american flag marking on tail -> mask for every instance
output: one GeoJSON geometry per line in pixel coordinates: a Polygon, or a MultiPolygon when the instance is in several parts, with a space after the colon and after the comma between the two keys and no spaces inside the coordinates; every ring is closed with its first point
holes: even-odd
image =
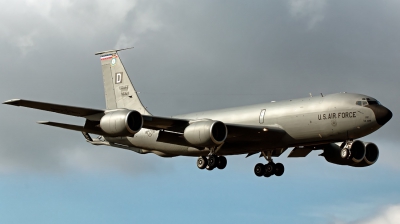
{"type": "Polygon", "coordinates": [[[110,54],[109,55],[105,55],[100,57],[100,60],[108,60],[113,58],[117,58],[119,56],[110,54]]]}

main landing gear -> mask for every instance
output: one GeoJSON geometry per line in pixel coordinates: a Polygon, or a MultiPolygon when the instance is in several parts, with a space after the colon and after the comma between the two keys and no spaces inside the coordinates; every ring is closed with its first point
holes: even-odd
{"type": "Polygon", "coordinates": [[[227,160],[226,157],[222,156],[217,156],[216,154],[222,146],[224,144],[222,144],[217,147],[212,147],[210,148],[210,152],[207,157],[203,156],[200,156],[197,161],[197,165],[199,169],[202,169],[213,170],[214,168],[223,169],[225,168],[227,164],[227,160]]]}
{"type": "Polygon", "coordinates": [[[263,176],[265,177],[269,177],[273,175],[280,176],[284,173],[284,168],[283,164],[279,163],[274,163],[271,157],[272,152],[270,151],[269,151],[266,156],[265,152],[262,152],[263,155],[268,162],[268,163],[264,165],[265,164],[260,163],[256,164],[254,170],[255,175],[259,177],[263,176]]]}
{"type": "Polygon", "coordinates": [[[227,160],[226,157],[222,156],[210,155],[206,157],[204,156],[199,157],[197,161],[197,166],[200,170],[201,169],[213,170],[214,168],[223,169],[225,168],[227,164],[227,160]]]}

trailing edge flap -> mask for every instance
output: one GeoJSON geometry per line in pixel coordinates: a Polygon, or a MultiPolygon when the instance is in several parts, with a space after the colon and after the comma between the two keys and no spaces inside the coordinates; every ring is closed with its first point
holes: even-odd
{"type": "Polygon", "coordinates": [[[242,141],[260,141],[269,139],[273,138],[273,139],[277,138],[278,139],[284,136],[286,133],[284,130],[278,127],[274,126],[256,126],[248,125],[230,124],[226,124],[228,131],[227,142],[242,141]]]}
{"type": "Polygon", "coordinates": [[[289,157],[306,157],[313,149],[314,148],[302,147],[304,148],[295,147],[290,153],[288,156],[289,157]]]}
{"type": "Polygon", "coordinates": [[[86,126],[81,126],[69,124],[61,123],[46,121],[38,121],[37,123],[45,125],[57,127],[71,130],[90,133],[101,135],[108,135],[99,128],[94,128],[89,126],[91,125],[87,125],[88,121],[85,125],[86,126]]]}
{"type": "Polygon", "coordinates": [[[188,120],[174,118],[160,117],[154,116],[142,115],[143,117],[143,128],[151,129],[156,130],[167,130],[169,131],[183,133],[185,129],[189,124],[188,120]]]}
{"type": "Polygon", "coordinates": [[[12,99],[14,100],[9,100],[4,102],[3,104],[26,107],[36,109],[48,111],[67,115],[81,117],[85,117],[89,119],[98,120],[104,115],[104,110],[93,109],[87,108],[55,104],[42,102],[32,101],[20,99],[12,99]],[[92,118],[90,117],[94,115],[99,115],[92,118]],[[100,118],[95,118],[95,117],[99,117],[100,118]]]}
{"type": "MultiPolygon", "coordinates": [[[[274,139],[282,137],[286,132],[282,129],[272,126],[253,126],[230,124],[226,124],[228,130],[228,134],[226,142],[245,141],[251,142],[262,141],[268,139],[274,139]]],[[[180,125],[176,127],[172,126],[169,129],[166,125],[159,133],[157,140],[159,142],[181,145],[186,146],[195,147],[186,141],[183,136],[183,131],[185,126],[183,122],[189,122],[184,120],[175,119],[174,121],[180,125]],[[174,128],[175,132],[169,132],[173,130],[174,128]],[[183,130],[181,131],[178,131],[179,128],[183,130]]],[[[282,149],[273,156],[278,156],[283,153],[286,149],[282,149]]],[[[148,128],[153,125],[149,125],[145,128],[148,128]]]]}
{"type": "Polygon", "coordinates": [[[168,132],[164,131],[160,131],[158,136],[157,141],[160,142],[172,144],[181,145],[186,146],[193,147],[192,145],[187,142],[184,138],[182,134],[178,133],[168,132]]]}

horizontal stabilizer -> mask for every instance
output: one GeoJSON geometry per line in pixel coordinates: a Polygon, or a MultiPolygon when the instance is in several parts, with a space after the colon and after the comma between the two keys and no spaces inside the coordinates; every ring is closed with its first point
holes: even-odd
{"type": "Polygon", "coordinates": [[[295,147],[290,153],[288,156],[289,157],[305,157],[314,149],[310,148],[306,148],[308,147],[301,148],[295,147]]]}
{"type": "Polygon", "coordinates": [[[25,100],[21,99],[12,99],[14,100],[9,100],[4,102],[3,104],[26,107],[31,108],[47,111],[63,114],[73,116],[81,117],[85,117],[89,118],[91,115],[95,115],[97,114],[102,115],[98,117],[100,117],[105,114],[103,110],[94,109],[79,107],[64,105],[55,104],[42,102],[25,100]]]}
{"type": "Polygon", "coordinates": [[[131,49],[135,48],[133,47],[129,47],[129,48],[118,49],[112,50],[108,50],[94,53],[96,54],[94,55],[99,55],[111,53],[117,53],[115,52],[131,49]]]}
{"type": "Polygon", "coordinates": [[[101,135],[108,135],[105,133],[100,129],[95,130],[97,129],[86,128],[83,126],[74,125],[70,124],[61,123],[46,121],[38,121],[37,123],[50,126],[57,127],[65,129],[77,131],[91,133],[101,135]]]}

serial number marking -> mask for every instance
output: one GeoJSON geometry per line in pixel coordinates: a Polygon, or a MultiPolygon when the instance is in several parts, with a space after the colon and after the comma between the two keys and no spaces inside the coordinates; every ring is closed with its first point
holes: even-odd
{"type": "Polygon", "coordinates": [[[128,88],[128,85],[124,85],[126,86],[120,86],[119,89],[122,90],[128,90],[129,86],[128,88]]]}
{"type": "Polygon", "coordinates": [[[120,94],[124,96],[129,95],[129,92],[127,91],[123,92],[120,92],[122,93],[120,94]]]}
{"type": "Polygon", "coordinates": [[[356,112],[338,112],[340,113],[336,113],[320,114],[318,116],[318,120],[337,119],[335,118],[356,118],[356,112]]]}

